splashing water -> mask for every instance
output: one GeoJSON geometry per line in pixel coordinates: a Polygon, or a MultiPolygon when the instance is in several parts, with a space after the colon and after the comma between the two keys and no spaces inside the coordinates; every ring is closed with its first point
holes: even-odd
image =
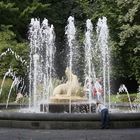
{"type": "Polygon", "coordinates": [[[74,56],[75,52],[74,54],[75,47],[74,44],[75,46],[74,42],[75,44],[75,39],[76,29],[74,23],[74,17],[70,16],[68,19],[68,26],[67,24],[65,34],[67,35],[68,47],[69,51],[68,49],[68,57],[67,55],[68,59],[68,64],[67,65],[70,69],[71,72],[73,69],[73,63],[74,59],[73,61],[74,56]]]}
{"type": "MultiPolygon", "coordinates": [[[[89,18],[86,22],[86,26],[85,41],[84,40],[85,48],[85,84],[89,84],[89,86],[88,87],[86,86],[87,87],[85,88],[89,88],[85,90],[90,92],[88,94],[89,101],[90,106],[91,105],[92,97],[92,82],[95,81],[96,77],[96,75],[94,67],[92,60],[93,54],[93,46],[94,48],[93,39],[93,26],[90,19],[89,18]]],[[[91,107],[89,108],[91,109],[91,107]]],[[[91,112],[91,110],[89,111],[91,112]]]]}
{"type": "Polygon", "coordinates": [[[1,96],[4,83],[7,76],[12,78],[13,80],[13,81],[10,88],[8,95],[8,97],[6,103],[6,107],[7,109],[8,105],[11,93],[13,88],[15,87],[17,90],[19,88],[19,84],[21,84],[23,82],[22,86],[20,90],[20,94],[23,90],[24,87],[25,89],[24,82],[23,80],[22,82],[22,78],[18,77],[16,77],[16,75],[12,68],[9,68],[7,72],[5,73],[1,84],[0,91],[0,96],[1,96]]]}
{"type": "Polygon", "coordinates": [[[54,61],[55,47],[54,43],[55,37],[53,25],[49,26],[48,24],[48,20],[46,19],[43,20],[42,25],[39,20],[35,19],[31,19],[30,27],[29,31],[30,47],[30,63],[29,78],[30,82],[29,93],[30,97],[29,104],[30,108],[31,106],[38,109],[40,102],[43,102],[44,100],[48,100],[51,92],[52,90],[52,77],[54,74],[54,64],[53,66],[54,61]]]}
{"type": "Polygon", "coordinates": [[[123,84],[122,84],[119,89],[119,93],[123,92],[127,93],[128,98],[130,106],[131,111],[133,111],[132,103],[130,97],[129,93],[125,85],[123,84]]]}
{"type": "MultiPolygon", "coordinates": [[[[29,30],[30,50],[30,55],[29,78],[29,107],[31,108],[32,107],[36,108],[35,111],[38,111],[41,103],[46,102],[48,103],[53,89],[53,77],[55,72],[54,65],[55,46],[54,44],[55,38],[54,29],[53,25],[49,26],[48,21],[47,19],[44,19],[41,24],[40,20],[33,18],[31,21],[29,30]]],[[[98,20],[97,27],[97,39],[98,37],[97,43],[93,43],[93,26],[90,19],[89,18],[86,22],[86,30],[84,43],[85,53],[85,79],[90,79],[89,83],[93,82],[95,83],[95,78],[101,74],[98,74],[99,69],[95,68],[97,64],[98,66],[97,59],[95,63],[94,61],[97,56],[98,58],[102,58],[99,63],[102,63],[102,66],[100,66],[101,72],[100,72],[103,76],[104,98],[104,100],[106,100],[105,93],[108,89],[108,94],[109,92],[109,79],[110,81],[109,72],[109,60],[108,37],[108,33],[107,20],[104,16],[103,18],[98,20]],[[108,87],[106,87],[106,81],[108,81],[108,87]],[[97,46],[99,46],[98,50],[97,46]]],[[[68,19],[68,23],[66,27],[65,33],[67,37],[68,47],[68,53],[67,58],[68,56],[67,67],[72,71],[75,73],[75,68],[78,67],[78,58],[79,52],[78,48],[76,44],[76,29],[74,23],[74,17],[70,16],[68,19]]],[[[25,61],[23,60],[15,53],[10,49],[9,48],[6,52],[1,55],[1,57],[5,55],[8,51],[9,52],[24,63],[25,61]]],[[[90,84],[89,90],[90,89],[89,103],[91,102],[92,98],[92,85],[90,84]]],[[[71,113],[71,99],[69,103],[70,105],[69,110],[71,113]]],[[[14,80],[12,85],[14,86],[16,83],[17,85],[16,80],[14,80]]],[[[70,78],[71,80],[71,76],[70,74],[70,78]]],[[[6,75],[4,78],[5,79],[6,75]]]]}
{"type": "Polygon", "coordinates": [[[103,88],[104,100],[104,104],[106,104],[106,93],[108,94],[109,98],[109,108],[110,106],[110,58],[109,53],[108,42],[108,38],[109,34],[108,36],[109,31],[108,30],[107,21],[106,17],[101,18],[103,19],[99,18],[97,25],[97,29],[96,30],[98,38],[97,43],[99,46],[100,51],[101,51],[102,67],[103,83],[103,88]]]}
{"type": "Polygon", "coordinates": [[[9,91],[7,100],[6,105],[6,109],[8,106],[8,105],[10,97],[12,90],[15,86],[19,84],[19,79],[15,77],[13,81],[9,91]]]}
{"type": "MultiPolygon", "coordinates": [[[[85,35],[85,42],[84,40],[85,48],[85,80],[89,79],[89,83],[93,82],[95,86],[96,81],[96,77],[98,78],[103,77],[103,90],[104,100],[104,104],[106,104],[106,93],[108,94],[109,102],[109,108],[110,106],[110,66],[109,62],[110,60],[108,44],[108,29],[106,16],[101,19],[100,17],[97,23],[96,34],[97,32],[97,42],[94,42],[95,39],[93,37],[93,26],[90,19],[89,18],[86,22],[86,25],[87,29],[85,35]]],[[[90,84],[89,100],[92,100],[92,96],[91,91],[92,93],[92,85],[90,84]]],[[[85,82],[86,84],[86,81],[85,82]]]]}
{"type": "Polygon", "coordinates": [[[1,84],[0,91],[0,96],[2,93],[2,91],[5,80],[7,76],[9,76],[13,78],[11,79],[15,79],[15,77],[16,77],[14,72],[13,72],[12,68],[9,68],[7,72],[5,73],[1,84]]]}
{"type": "MultiPolygon", "coordinates": [[[[76,29],[74,23],[74,17],[70,16],[68,19],[68,25],[67,23],[65,34],[67,35],[68,47],[68,56],[67,54],[68,60],[67,67],[69,67],[70,71],[73,71],[74,67],[73,65],[74,63],[74,58],[73,60],[75,53],[76,55],[76,51],[74,50],[76,50],[74,44],[75,46],[75,39],[76,29]]],[[[71,114],[71,98],[69,101],[69,111],[71,114]]],[[[70,82],[71,80],[72,78],[70,73],[70,75],[70,82]]]]}

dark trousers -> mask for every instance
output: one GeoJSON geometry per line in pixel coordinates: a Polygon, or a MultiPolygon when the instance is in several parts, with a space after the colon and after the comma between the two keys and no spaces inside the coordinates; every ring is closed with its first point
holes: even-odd
{"type": "Polygon", "coordinates": [[[108,128],[109,126],[109,116],[108,109],[103,109],[101,112],[101,124],[102,122],[101,128],[108,128]]]}

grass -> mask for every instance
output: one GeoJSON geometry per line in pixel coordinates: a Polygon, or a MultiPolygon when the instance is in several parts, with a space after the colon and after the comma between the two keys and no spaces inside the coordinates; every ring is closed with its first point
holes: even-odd
{"type": "MultiPolygon", "coordinates": [[[[123,103],[128,103],[129,101],[127,93],[125,94],[115,95],[111,95],[110,98],[111,103],[120,103],[125,102],[123,103]]],[[[129,94],[131,102],[135,102],[135,101],[137,98],[137,93],[131,93],[129,94]]]]}

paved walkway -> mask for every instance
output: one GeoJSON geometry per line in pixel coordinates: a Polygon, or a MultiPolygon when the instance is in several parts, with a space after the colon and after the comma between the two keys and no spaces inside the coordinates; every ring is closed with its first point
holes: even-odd
{"type": "Polygon", "coordinates": [[[36,130],[30,129],[26,129],[4,128],[0,128],[0,140],[140,140],[140,128],[136,129],[110,129],[102,130],[98,129],[94,130],[39,130],[41,129],[36,130]]]}

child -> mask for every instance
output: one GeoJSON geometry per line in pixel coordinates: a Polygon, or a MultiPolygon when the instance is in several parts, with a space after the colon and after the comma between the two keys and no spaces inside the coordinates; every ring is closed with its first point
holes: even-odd
{"type": "Polygon", "coordinates": [[[108,122],[109,124],[109,117],[108,108],[103,104],[98,101],[96,104],[97,108],[96,107],[96,112],[100,113],[101,117],[101,123],[102,123],[101,127],[102,129],[109,128],[108,124],[109,126],[108,122]]]}

